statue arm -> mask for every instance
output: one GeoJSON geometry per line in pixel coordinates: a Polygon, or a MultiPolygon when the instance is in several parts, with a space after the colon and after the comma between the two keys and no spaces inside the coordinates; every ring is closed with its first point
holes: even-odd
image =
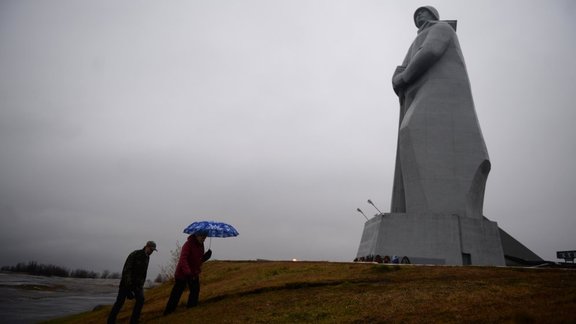
{"type": "Polygon", "coordinates": [[[403,61],[402,65],[396,67],[396,68],[392,77],[392,83],[394,92],[399,96],[400,96],[404,86],[404,83],[396,83],[395,81],[401,79],[396,79],[397,75],[401,74],[406,68],[406,66],[408,63],[410,59],[411,53],[411,48],[410,48],[407,53],[403,61]]]}
{"type": "Polygon", "coordinates": [[[395,89],[399,88],[403,88],[417,80],[421,76],[437,61],[440,59],[448,47],[451,41],[453,31],[449,25],[445,23],[436,23],[431,29],[429,33],[419,49],[407,65],[404,71],[395,75],[393,79],[393,84],[395,89]]]}

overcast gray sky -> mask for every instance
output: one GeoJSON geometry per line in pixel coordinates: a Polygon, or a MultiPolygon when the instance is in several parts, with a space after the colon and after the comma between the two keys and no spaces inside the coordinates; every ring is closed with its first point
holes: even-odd
{"type": "Polygon", "coordinates": [[[411,16],[419,5],[434,4],[443,19],[458,19],[458,33],[467,64],[477,111],[493,166],[487,184],[484,214],[544,259],[557,261],[555,251],[576,249],[576,190],[576,138],[574,94],[576,90],[576,2],[568,0],[516,1],[320,1],[288,0],[156,1],[0,0],[0,254],[1,266],[33,260],[75,268],[119,271],[128,253],[143,246],[146,240],[156,240],[160,253],[152,255],[149,273],[157,273],[169,258],[169,251],[187,239],[182,229],[196,220],[220,220],[234,225],[240,233],[238,238],[211,239],[215,259],[287,259],[349,261],[355,258],[365,220],[355,209],[359,207],[372,217],[377,211],[365,201],[371,198],[380,210],[389,212],[398,126],[398,101],[391,87],[391,77],[417,33],[411,16]]]}

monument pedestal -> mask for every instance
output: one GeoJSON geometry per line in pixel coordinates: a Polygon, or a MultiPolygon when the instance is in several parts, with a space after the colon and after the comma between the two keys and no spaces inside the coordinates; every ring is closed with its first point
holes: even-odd
{"type": "Polygon", "coordinates": [[[385,213],[376,216],[366,222],[358,251],[357,258],[372,256],[389,257],[396,256],[400,258],[407,257],[414,264],[476,265],[505,266],[504,254],[497,223],[484,218],[479,219],[446,214],[417,213],[385,213]]]}

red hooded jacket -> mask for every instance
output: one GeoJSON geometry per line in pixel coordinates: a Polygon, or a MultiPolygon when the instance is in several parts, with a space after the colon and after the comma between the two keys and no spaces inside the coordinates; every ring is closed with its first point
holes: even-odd
{"type": "Polygon", "coordinates": [[[194,235],[190,235],[187,240],[187,241],[182,247],[180,256],[179,261],[176,268],[175,274],[175,278],[179,280],[184,280],[196,277],[201,273],[201,269],[202,263],[209,258],[208,252],[205,257],[204,249],[204,245],[198,241],[194,235]]]}

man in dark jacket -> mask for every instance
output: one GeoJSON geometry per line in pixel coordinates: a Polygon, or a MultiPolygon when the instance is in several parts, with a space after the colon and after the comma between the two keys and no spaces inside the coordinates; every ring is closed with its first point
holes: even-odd
{"type": "Polygon", "coordinates": [[[208,260],[212,254],[211,249],[204,253],[204,242],[207,236],[203,233],[197,233],[189,236],[186,243],[182,247],[180,256],[175,273],[175,282],[165,309],[164,316],[172,313],[176,308],[182,294],[188,285],[190,291],[187,303],[187,307],[193,307],[197,305],[199,296],[200,287],[199,276],[201,272],[202,263],[208,260]]]}
{"type": "Polygon", "coordinates": [[[140,315],[144,302],[143,286],[146,278],[149,261],[149,256],[156,250],[156,243],[152,241],[148,241],[143,249],[133,251],[127,258],[123,267],[122,276],[116,301],[108,317],[108,323],[111,324],[116,322],[116,318],[122,307],[126,298],[131,299],[135,299],[135,303],[130,321],[130,323],[138,323],[140,315]]]}

